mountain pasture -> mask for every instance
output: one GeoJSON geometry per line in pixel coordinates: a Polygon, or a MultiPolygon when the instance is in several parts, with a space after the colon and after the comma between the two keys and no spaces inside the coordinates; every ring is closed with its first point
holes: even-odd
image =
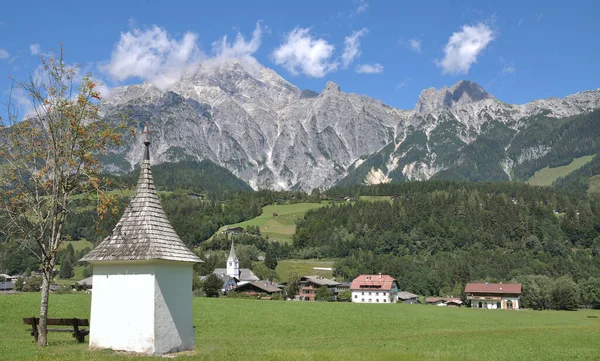
{"type": "Polygon", "coordinates": [[[291,243],[294,234],[296,229],[296,221],[303,218],[304,214],[309,210],[327,205],[329,203],[324,202],[320,203],[307,203],[281,204],[269,205],[262,208],[262,214],[250,220],[226,226],[220,228],[217,233],[219,233],[228,228],[241,227],[245,229],[248,226],[259,226],[263,237],[269,237],[270,240],[278,241],[282,243],[291,243]]]}
{"type": "Polygon", "coordinates": [[[332,278],[333,274],[332,270],[316,270],[313,268],[332,268],[334,264],[334,261],[328,260],[280,260],[275,270],[282,281],[288,281],[290,273],[295,273],[300,276],[315,275],[327,278],[332,278]]]}
{"type": "MultiPolygon", "coordinates": [[[[597,340],[600,329],[600,319],[586,316],[600,316],[600,311],[498,311],[402,304],[384,305],[371,305],[347,303],[321,303],[198,298],[194,298],[194,324],[196,328],[196,353],[184,353],[178,358],[185,360],[436,360],[597,360],[600,353],[597,340]]],[[[35,346],[21,318],[35,315],[39,308],[39,292],[0,296],[0,331],[2,360],[151,360],[156,357],[134,357],[129,353],[107,351],[89,351],[87,344],[77,344],[69,333],[50,333],[48,347],[40,348],[35,346]]],[[[91,295],[81,294],[55,294],[50,297],[50,317],[89,318],[91,295]]]]}
{"type": "Polygon", "coordinates": [[[563,177],[576,170],[588,163],[594,158],[594,155],[591,155],[573,159],[570,164],[564,166],[554,167],[555,168],[546,167],[535,172],[535,174],[526,182],[529,184],[539,186],[549,186],[560,177],[563,177]]]}

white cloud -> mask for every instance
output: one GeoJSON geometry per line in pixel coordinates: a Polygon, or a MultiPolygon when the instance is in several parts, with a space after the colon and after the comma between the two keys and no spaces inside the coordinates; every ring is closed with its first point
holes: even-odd
{"type": "Polygon", "coordinates": [[[5,50],[0,48],[0,59],[4,59],[8,58],[10,54],[9,53],[9,52],[5,50]]]}
{"type": "Polygon", "coordinates": [[[30,44],[29,48],[32,55],[36,55],[40,53],[41,52],[41,48],[40,44],[36,43],[37,44],[30,44]]]}
{"type": "Polygon", "coordinates": [[[415,52],[418,53],[422,52],[421,51],[421,45],[422,41],[417,39],[410,39],[408,44],[410,49],[415,52]]]}
{"type": "Polygon", "coordinates": [[[410,81],[410,78],[407,78],[405,79],[398,84],[397,83],[396,90],[397,90],[401,89],[407,86],[408,86],[408,82],[410,81]]]}
{"type": "Polygon", "coordinates": [[[358,6],[355,11],[356,16],[357,15],[360,14],[364,12],[368,9],[369,5],[365,0],[360,0],[358,6]]]}
{"type": "Polygon", "coordinates": [[[516,69],[512,65],[508,65],[503,67],[502,72],[504,74],[511,74],[515,73],[516,69]]]}
{"type": "Polygon", "coordinates": [[[460,32],[453,33],[444,49],[445,57],[440,61],[436,61],[438,67],[442,68],[444,74],[448,73],[453,74],[467,74],[472,64],[477,62],[477,58],[487,46],[490,42],[494,40],[494,32],[489,26],[481,23],[473,26],[464,25],[460,32]]]}
{"type": "Polygon", "coordinates": [[[212,43],[213,50],[216,59],[221,59],[236,58],[252,63],[257,63],[256,59],[252,56],[260,47],[263,29],[260,22],[258,22],[253,32],[252,37],[248,42],[239,31],[233,44],[227,41],[227,36],[223,36],[220,40],[212,43]]]}
{"type": "Polygon", "coordinates": [[[272,57],[275,64],[280,65],[287,69],[291,73],[296,75],[301,73],[313,77],[319,78],[324,76],[328,73],[337,69],[339,64],[331,59],[335,49],[335,47],[322,38],[313,38],[309,28],[299,28],[297,27],[286,36],[284,43],[272,52],[272,57]]]}
{"type": "Polygon", "coordinates": [[[121,34],[120,39],[113,50],[110,60],[100,67],[114,80],[121,81],[133,77],[137,77],[145,81],[149,81],[159,87],[163,88],[179,80],[183,74],[197,66],[202,59],[203,55],[197,44],[197,33],[186,32],[180,40],[172,38],[165,29],[155,25],[149,29],[143,30],[136,28],[121,34]]]}
{"type": "Polygon", "coordinates": [[[358,65],[356,69],[356,72],[362,74],[375,74],[382,73],[384,69],[384,68],[381,64],[377,63],[375,64],[366,64],[358,65]]]}
{"type": "Polygon", "coordinates": [[[364,28],[359,31],[354,31],[349,37],[345,37],[344,44],[345,44],[344,51],[341,57],[342,65],[343,68],[347,68],[361,53],[360,48],[360,38],[368,33],[368,28],[364,28]]]}

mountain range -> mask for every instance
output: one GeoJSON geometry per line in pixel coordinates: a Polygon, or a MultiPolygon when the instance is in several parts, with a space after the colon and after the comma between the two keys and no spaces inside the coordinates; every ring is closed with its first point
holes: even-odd
{"type": "MultiPolygon", "coordinates": [[[[161,163],[207,159],[227,169],[255,189],[325,189],[337,184],[372,184],[409,180],[424,180],[433,177],[476,180],[522,180],[553,162],[564,162],[584,152],[598,152],[593,148],[565,150],[558,157],[553,150],[571,147],[562,142],[578,140],[598,130],[592,124],[600,124],[600,117],[594,109],[600,108],[600,89],[586,91],[565,97],[536,100],[522,105],[507,104],[495,98],[474,82],[461,81],[449,87],[423,89],[413,110],[396,109],[368,96],[343,92],[337,84],[329,81],[320,93],[299,89],[270,69],[231,58],[218,64],[204,65],[171,86],[161,89],[149,83],[114,88],[101,109],[106,120],[119,121],[125,115],[136,122],[150,122],[152,163],[161,163]],[[569,136],[558,139],[556,134],[570,130],[569,136]]],[[[124,135],[124,142],[102,159],[106,170],[113,173],[129,172],[141,159],[141,142],[138,135],[124,135]]]]}

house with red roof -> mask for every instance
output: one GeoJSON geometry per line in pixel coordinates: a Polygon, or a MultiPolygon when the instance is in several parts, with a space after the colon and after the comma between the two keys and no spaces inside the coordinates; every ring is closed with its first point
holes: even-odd
{"type": "Polygon", "coordinates": [[[468,283],[465,288],[466,299],[471,302],[471,308],[499,309],[519,309],[520,305],[520,297],[522,289],[522,284],[486,283],[468,283]]]}
{"type": "Polygon", "coordinates": [[[398,287],[396,279],[388,275],[383,275],[380,273],[377,275],[361,275],[354,279],[350,285],[350,289],[352,293],[352,302],[359,303],[396,303],[398,299],[398,287]]]}

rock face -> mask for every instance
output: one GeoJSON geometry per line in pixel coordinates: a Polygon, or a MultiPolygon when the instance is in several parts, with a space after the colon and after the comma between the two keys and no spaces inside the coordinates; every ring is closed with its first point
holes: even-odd
{"type": "MultiPolygon", "coordinates": [[[[600,90],[579,93],[562,99],[539,100],[523,105],[511,105],[498,101],[473,82],[462,81],[449,88],[423,90],[413,111],[396,109],[366,96],[344,93],[337,84],[329,81],[321,93],[299,89],[268,68],[231,59],[216,65],[200,67],[195,74],[186,77],[169,88],[161,90],[150,84],[133,85],[114,89],[102,109],[106,118],[117,120],[124,114],[135,120],[151,123],[153,163],[208,159],[228,169],[255,188],[311,190],[318,187],[326,189],[348,175],[361,178],[362,183],[386,182],[395,179],[425,179],[447,168],[465,146],[474,142],[480,135],[495,132],[510,138],[527,126],[528,118],[542,114],[551,117],[562,117],[581,113],[600,106],[600,90]]],[[[130,171],[139,161],[138,140],[126,136],[123,145],[114,149],[104,161],[107,170],[113,172],[130,171]]],[[[537,156],[543,149],[524,149],[521,157],[537,156]]],[[[503,159],[505,166],[511,162],[503,159]]]]}

